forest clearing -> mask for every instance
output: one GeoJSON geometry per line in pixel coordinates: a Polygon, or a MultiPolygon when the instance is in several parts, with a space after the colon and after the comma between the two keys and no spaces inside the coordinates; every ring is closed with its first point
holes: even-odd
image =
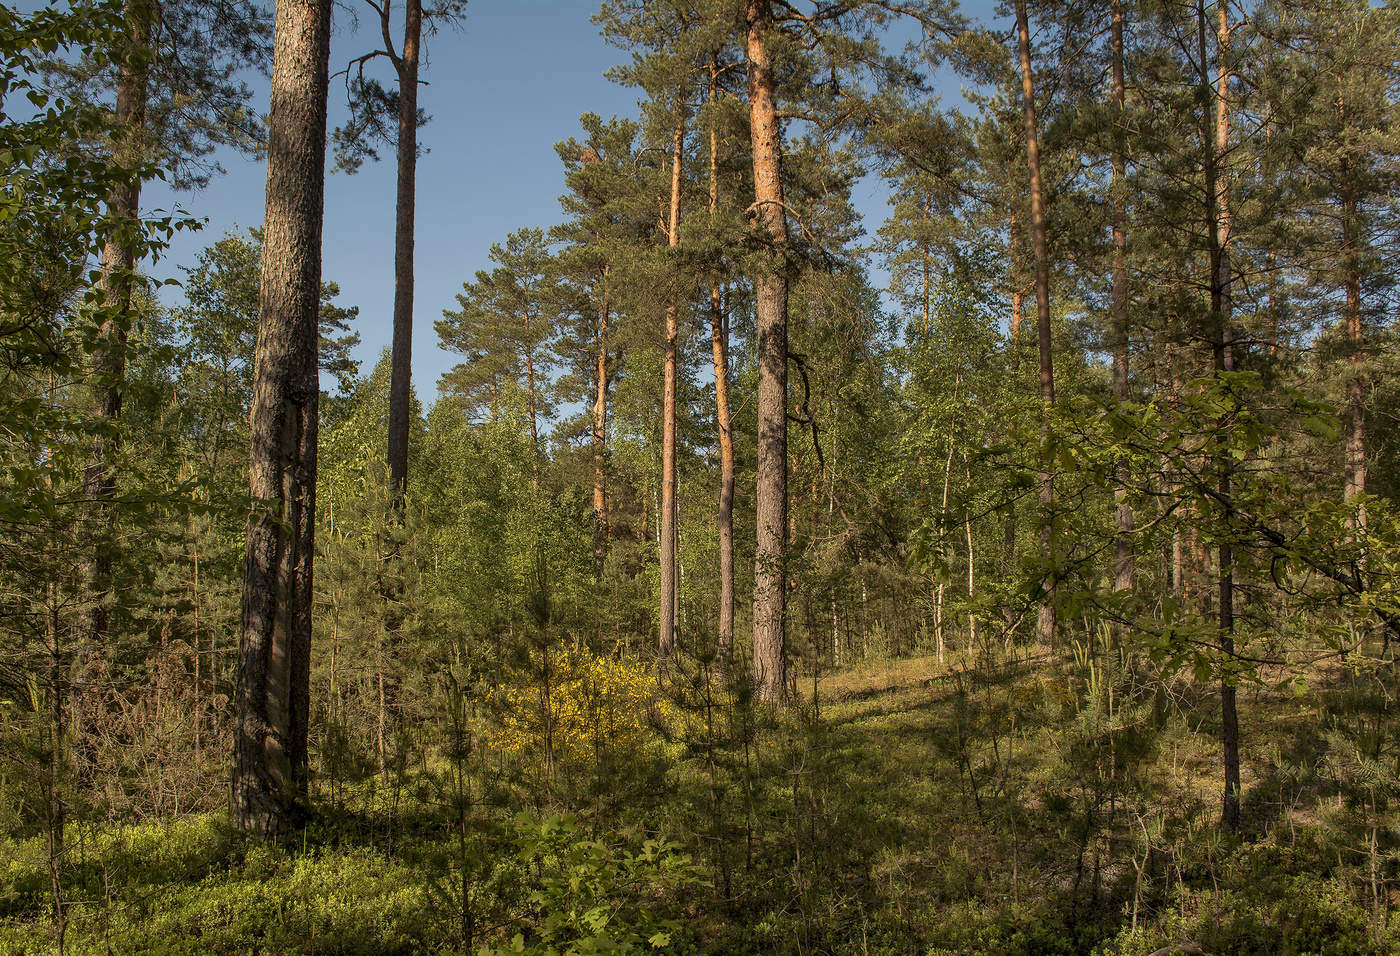
{"type": "Polygon", "coordinates": [[[1370,0],[470,0],[0,0],[0,953],[127,953],[1298,954],[1400,954],[1400,4],[1370,0]]]}

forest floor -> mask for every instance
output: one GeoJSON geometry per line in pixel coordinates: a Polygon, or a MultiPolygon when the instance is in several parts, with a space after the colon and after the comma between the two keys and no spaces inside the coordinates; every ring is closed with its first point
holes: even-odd
{"type": "MultiPolygon", "coordinates": [[[[524,952],[680,952],[1150,954],[1167,945],[1194,944],[1204,953],[1400,953],[1394,818],[1345,775],[1367,747],[1363,730],[1349,737],[1325,716],[1336,701],[1363,693],[1348,669],[1334,665],[1309,675],[1309,692],[1264,681],[1241,689],[1245,830],[1236,836],[1219,832],[1220,761],[1210,684],[1153,681],[1108,655],[1043,653],[997,663],[915,657],[840,670],[799,684],[803,705],[759,725],[747,742],[659,743],[646,767],[578,774],[578,783],[492,811],[490,792],[523,794],[524,776],[497,771],[499,791],[483,783],[468,835],[433,789],[421,780],[395,795],[392,824],[382,790],[372,808],[344,814],[326,806],[301,847],[278,849],[244,843],[214,813],[145,823],[72,827],[63,884],[68,952],[472,952],[485,943],[524,952]]],[[[56,923],[46,841],[36,836],[0,845],[0,953],[53,952],[56,923]]]]}

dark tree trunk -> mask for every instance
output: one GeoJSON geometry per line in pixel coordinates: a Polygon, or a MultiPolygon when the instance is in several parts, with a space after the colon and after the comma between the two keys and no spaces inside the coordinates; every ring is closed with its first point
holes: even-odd
{"type": "MultiPolygon", "coordinates": [[[[381,9],[384,39],[399,80],[395,246],[395,276],[387,448],[390,502],[397,517],[402,518],[408,478],[408,448],[410,427],[411,367],[415,276],[414,270],[418,109],[417,103],[422,19],[421,0],[406,0],[403,44],[396,54],[389,42],[387,2],[381,9]]],[[[386,536],[379,591],[383,601],[387,654],[380,654],[381,669],[377,677],[379,701],[377,742],[380,774],[387,771],[389,722],[399,723],[399,678],[382,665],[388,660],[397,660],[405,617],[403,583],[399,571],[400,543],[391,536],[386,536]]]]}
{"type": "Polygon", "coordinates": [[[399,106],[397,148],[397,184],[395,250],[395,285],[389,406],[388,461],[391,492],[396,504],[407,489],[414,290],[414,263],[419,61],[421,25],[421,0],[406,0],[404,38],[401,54],[393,58],[399,79],[399,106]]]}
{"type": "MultiPolygon", "coordinates": [[[[663,373],[662,478],[659,538],[660,552],[660,606],[659,653],[664,659],[675,651],[678,590],[676,544],[678,537],[676,493],[676,405],[678,332],[677,307],[674,300],[665,311],[664,367],[663,373]]],[[[671,249],[679,245],[681,167],[684,139],[684,107],[679,92],[676,98],[676,123],[673,131],[669,212],[667,243],[671,249]]]]}
{"type": "Polygon", "coordinates": [[[286,838],[299,828],[305,817],[318,407],[319,389],[317,360],[331,0],[279,0],[276,14],[259,324],[250,428],[250,492],[254,505],[248,520],[236,699],[238,716],[232,779],[232,822],[240,831],[263,838],[286,838]]]}
{"type": "MultiPolygon", "coordinates": [[[[1026,0],[1017,0],[1015,7],[1019,46],[1019,55],[1022,84],[1022,110],[1028,160],[1040,369],[1040,394],[1044,407],[1043,444],[1048,444],[1049,410],[1054,404],[1051,322],[1049,306],[1049,273],[1046,217],[1043,194],[1026,0]]],[[[1047,460],[1041,478],[1040,502],[1046,512],[1041,546],[1048,560],[1053,557],[1053,476],[1047,460]]],[[[1053,581],[1046,581],[1043,602],[1038,610],[1036,633],[1042,644],[1052,644],[1055,626],[1054,593],[1053,581]]],[[[1043,456],[1048,456],[1048,449],[1042,449],[1043,456]]]]}
{"type": "Polygon", "coordinates": [[[754,677],[761,700],[780,701],[786,690],[785,652],[787,503],[787,336],[788,300],[786,252],[788,239],[782,180],[782,133],[776,105],[774,72],[767,43],[773,20],[769,0],[746,0],[746,42],[755,200],[753,211],[772,245],[755,281],[758,373],[758,428],[756,493],[757,531],[753,620],[754,632],[754,677]]]}
{"type": "MultiPolygon", "coordinates": [[[[1111,300],[1114,346],[1112,355],[1114,396],[1119,403],[1127,402],[1129,395],[1129,358],[1130,332],[1127,303],[1125,160],[1123,147],[1125,94],[1123,59],[1123,21],[1122,0],[1113,0],[1111,14],[1112,74],[1114,121],[1112,157],[1113,255],[1112,296],[1111,300]]],[[[1115,521],[1117,533],[1114,566],[1114,591],[1129,591],[1133,588],[1134,556],[1130,539],[1134,526],[1134,515],[1125,484],[1115,489],[1115,521]]]]}

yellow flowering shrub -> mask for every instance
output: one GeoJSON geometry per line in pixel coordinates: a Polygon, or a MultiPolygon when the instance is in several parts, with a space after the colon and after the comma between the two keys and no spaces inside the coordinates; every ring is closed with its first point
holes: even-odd
{"type": "Polygon", "coordinates": [[[516,680],[496,693],[498,720],[490,741],[499,752],[512,755],[547,752],[557,761],[591,761],[606,753],[641,749],[652,736],[656,722],[674,719],[674,707],[662,694],[654,670],[648,663],[636,658],[598,656],[581,647],[550,650],[548,654],[532,650],[529,672],[518,674],[516,680]]]}

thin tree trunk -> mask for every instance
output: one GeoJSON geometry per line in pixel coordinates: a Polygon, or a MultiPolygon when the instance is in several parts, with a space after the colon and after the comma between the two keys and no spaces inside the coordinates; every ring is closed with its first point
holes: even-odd
{"type": "MultiPolygon", "coordinates": [[[[676,401],[678,332],[677,307],[674,301],[666,308],[663,383],[662,462],[662,489],[659,537],[660,553],[660,605],[659,654],[664,658],[673,654],[676,644],[677,564],[676,559],[677,527],[676,496],[676,401]]],[[[681,167],[684,140],[684,106],[679,90],[676,96],[676,122],[674,127],[671,156],[671,176],[667,246],[674,249],[679,243],[681,167]]]]}
{"type": "MultiPolygon", "coordinates": [[[[728,328],[720,286],[717,281],[711,288],[710,305],[712,348],[721,472],[718,511],[720,593],[718,653],[726,662],[733,656],[735,593],[734,584],[734,541],[733,532],[734,458],[728,390],[728,328]]],[[[712,221],[718,209],[718,131],[713,121],[709,131],[709,211],[712,221]]],[[[712,107],[718,94],[718,54],[710,60],[709,99],[712,107]]]]}
{"type": "MultiPolygon", "coordinates": [[[[414,266],[419,63],[422,10],[420,0],[406,0],[402,49],[396,54],[389,43],[388,4],[381,8],[384,39],[399,80],[395,246],[395,276],[387,448],[391,509],[400,520],[407,490],[414,289],[414,266]]],[[[384,616],[383,650],[378,677],[379,719],[377,737],[380,774],[387,771],[387,744],[390,724],[399,725],[399,677],[388,669],[387,662],[398,660],[405,615],[403,578],[399,572],[401,542],[391,534],[384,536],[385,551],[380,577],[384,616]]]]}
{"type": "MultiPolygon", "coordinates": [[[[945,655],[944,608],[945,582],[940,580],[936,586],[935,597],[935,631],[937,660],[942,665],[945,655]]],[[[945,463],[945,473],[942,492],[939,517],[940,521],[940,534],[945,534],[951,483],[951,468],[955,451],[951,431],[948,438],[948,450],[945,463]]],[[[952,404],[956,407],[960,390],[961,376],[956,375],[952,404]]]]}
{"type": "Polygon", "coordinates": [[[399,104],[397,147],[397,188],[395,254],[395,284],[389,409],[388,460],[391,491],[396,507],[407,488],[414,289],[415,214],[418,113],[419,55],[422,9],[420,0],[405,0],[405,23],[402,52],[393,58],[399,79],[399,104]]]}
{"type": "MultiPolygon", "coordinates": [[[[967,580],[967,589],[969,606],[975,597],[975,557],[971,510],[965,508],[965,532],[968,555],[967,580]]],[[[977,640],[977,617],[975,611],[970,608],[968,617],[969,627],[969,647],[975,647],[977,640]]],[[[969,492],[971,489],[971,476],[966,454],[964,454],[964,461],[969,492]]]]}
{"type": "Polygon", "coordinates": [[[1012,359],[1013,367],[1019,367],[1019,358],[1013,346],[1018,339],[1023,319],[1023,295],[1020,283],[1020,259],[1016,235],[1017,218],[1014,211],[1009,215],[1007,251],[1008,255],[1008,273],[1012,287],[1011,298],[1010,338],[1013,345],[1012,359]]]}
{"type": "MultiPolygon", "coordinates": [[[[202,731],[205,708],[201,680],[200,606],[201,602],[199,575],[199,558],[197,532],[191,515],[188,524],[191,542],[192,574],[191,608],[192,614],[192,658],[195,699],[194,728],[195,761],[196,767],[202,767],[202,731]]],[[[213,663],[212,656],[209,665],[212,669],[213,663]]]]}
{"type": "MultiPolygon", "coordinates": [[[[931,314],[931,303],[930,299],[931,285],[931,258],[928,241],[922,239],[920,243],[921,259],[922,330],[926,339],[930,332],[931,314]]],[[[926,193],[922,211],[925,225],[930,218],[931,204],[931,196],[926,193]]]]}
{"type": "MultiPolygon", "coordinates": [[[[1022,110],[1026,141],[1032,223],[1040,371],[1040,395],[1045,408],[1041,443],[1048,446],[1049,412],[1054,403],[1051,325],[1049,306],[1049,273],[1047,231],[1042,184],[1028,20],[1025,0],[1015,0],[1022,88],[1022,110]]],[[[1042,457],[1047,458],[1041,478],[1040,502],[1045,511],[1042,545],[1047,560],[1053,558],[1053,477],[1048,461],[1048,448],[1042,448],[1042,457]]],[[[1036,635],[1041,644],[1052,644],[1055,626],[1054,580],[1047,580],[1044,585],[1043,602],[1038,610],[1036,635]]]]}
{"type": "MultiPolygon", "coordinates": [[[[1216,324],[1213,347],[1216,375],[1234,371],[1231,319],[1231,295],[1229,177],[1227,158],[1229,131],[1228,89],[1231,75],[1226,56],[1230,37],[1226,0],[1217,0],[1217,66],[1214,92],[1215,116],[1213,128],[1207,119],[1205,142],[1205,175],[1210,281],[1210,309],[1216,324]]],[[[1240,825],[1240,759],[1236,689],[1228,672],[1221,677],[1221,709],[1224,786],[1221,823],[1226,830],[1237,830],[1240,825]]],[[[1218,546],[1218,624],[1223,664],[1230,664],[1234,656],[1233,547],[1225,535],[1218,546]]],[[[1231,501],[1231,468],[1228,450],[1218,447],[1214,461],[1221,503],[1228,509],[1231,501]]],[[[1204,0],[1198,0],[1198,38],[1203,86],[1209,88],[1205,6],[1204,0]]],[[[1224,444],[1228,434],[1229,413],[1220,420],[1217,441],[1224,444]]]]}
{"type": "Polygon", "coordinates": [[[255,504],[248,520],[236,699],[238,712],[232,779],[232,822],[238,830],[263,838],[286,838],[304,821],[307,784],[307,730],[312,610],[318,389],[317,360],[331,0],[279,0],[276,14],[259,326],[250,427],[250,496],[255,504]]]}
{"type": "Polygon", "coordinates": [[[68,906],[63,887],[68,855],[66,851],[66,803],[64,797],[64,769],[68,758],[65,752],[67,741],[63,704],[68,667],[61,643],[59,623],[59,605],[55,586],[51,580],[46,586],[44,612],[47,650],[49,654],[48,706],[49,736],[46,749],[41,796],[46,827],[47,859],[54,910],[55,935],[58,952],[63,954],[68,920],[68,906]]]}
{"type": "MultiPolygon", "coordinates": [[[[1227,0],[1217,0],[1218,22],[1217,45],[1217,129],[1216,157],[1221,169],[1219,203],[1219,261],[1218,284],[1220,295],[1219,314],[1220,356],[1218,362],[1221,371],[1233,373],[1235,367],[1232,322],[1232,273],[1230,255],[1231,220],[1228,151],[1229,129],[1229,88],[1231,72],[1227,59],[1230,31],[1227,0]]],[[[1235,685],[1228,678],[1222,680],[1222,732],[1225,790],[1223,798],[1222,821],[1228,829],[1239,830],[1241,781],[1239,731],[1235,685]]],[[[1218,565],[1220,597],[1219,618],[1222,650],[1228,659],[1234,656],[1234,561],[1232,545],[1227,536],[1219,546],[1218,565]]],[[[1231,499],[1232,463],[1228,452],[1221,455],[1220,488],[1222,501],[1229,503],[1231,499]]]]}
{"type": "MultiPolygon", "coordinates": [[[[533,347],[528,347],[526,351],[527,395],[530,424],[531,450],[531,481],[533,490],[538,490],[539,486],[540,457],[538,423],[536,374],[533,347]]],[[[528,307],[525,316],[525,336],[528,341],[530,334],[528,307]]]]}
{"type": "MultiPolygon", "coordinates": [[[[936,652],[938,663],[943,664],[945,651],[944,614],[945,581],[939,580],[935,593],[935,626],[936,652]]],[[[954,452],[950,436],[948,453],[945,464],[945,471],[940,510],[940,534],[945,533],[947,510],[951,480],[951,468],[954,452]]],[[[954,400],[956,403],[956,383],[954,400]]]]}
{"type": "MultiPolygon", "coordinates": [[[[1127,402],[1129,395],[1129,355],[1130,333],[1127,305],[1125,158],[1123,150],[1125,94],[1123,59],[1123,19],[1122,0],[1113,0],[1111,16],[1112,28],[1112,74],[1114,119],[1112,165],[1113,244],[1112,323],[1114,336],[1113,365],[1114,397],[1120,403],[1127,402]]],[[[1115,521],[1117,533],[1114,566],[1114,591],[1129,591],[1133,588],[1134,558],[1130,537],[1134,527],[1134,513],[1127,497],[1127,486],[1121,482],[1115,490],[1115,521]]]]}
{"type": "Polygon", "coordinates": [[[711,289],[711,326],[721,470],[718,509],[720,594],[718,650],[722,658],[730,658],[733,649],[735,608],[733,508],[735,481],[734,457],[728,391],[728,334],[727,321],[719,286],[711,289]]]}
{"type": "MultiPolygon", "coordinates": [[[[1017,217],[1014,210],[1009,214],[1007,251],[1008,265],[1008,276],[1011,283],[1011,314],[1009,328],[1009,343],[1012,381],[1018,381],[1020,368],[1019,341],[1020,330],[1023,320],[1023,297],[1019,283],[1020,267],[1019,247],[1016,238],[1017,217]]],[[[1003,526],[1003,547],[1005,566],[1010,568],[1015,558],[1015,548],[1017,533],[1017,521],[1014,503],[1007,510],[1003,526]]],[[[1005,610],[1008,637],[1015,617],[1009,607],[1005,610]]]]}
{"type": "Polygon", "coordinates": [[[758,375],[758,432],[756,478],[756,537],[754,612],[754,674],[760,699],[778,701],[786,692],[785,643],[786,593],[787,474],[787,226],[782,184],[782,135],[775,98],[775,78],[767,41],[774,22],[769,0],[746,0],[746,42],[755,200],[752,209],[772,245],[755,278],[758,375]]]}
{"type": "Polygon", "coordinates": [[[593,413],[592,439],[594,475],[593,498],[594,526],[594,579],[601,580],[605,564],[608,533],[608,522],[606,498],[606,462],[608,378],[607,349],[609,322],[609,308],[607,282],[608,270],[605,266],[600,281],[600,304],[596,340],[596,386],[593,413]]]}
{"type": "MultiPolygon", "coordinates": [[[[1361,301],[1361,284],[1357,248],[1357,203],[1353,196],[1348,195],[1344,202],[1343,214],[1345,273],[1344,278],[1346,303],[1345,322],[1348,345],[1347,418],[1344,500],[1350,505],[1359,496],[1365,494],[1367,477],[1365,403],[1366,384],[1362,365],[1364,342],[1361,301]]],[[[1353,532],[1364,533],[1367,522],[1365,507],[1357,507],[1350,522],[1353,532]]]]}

